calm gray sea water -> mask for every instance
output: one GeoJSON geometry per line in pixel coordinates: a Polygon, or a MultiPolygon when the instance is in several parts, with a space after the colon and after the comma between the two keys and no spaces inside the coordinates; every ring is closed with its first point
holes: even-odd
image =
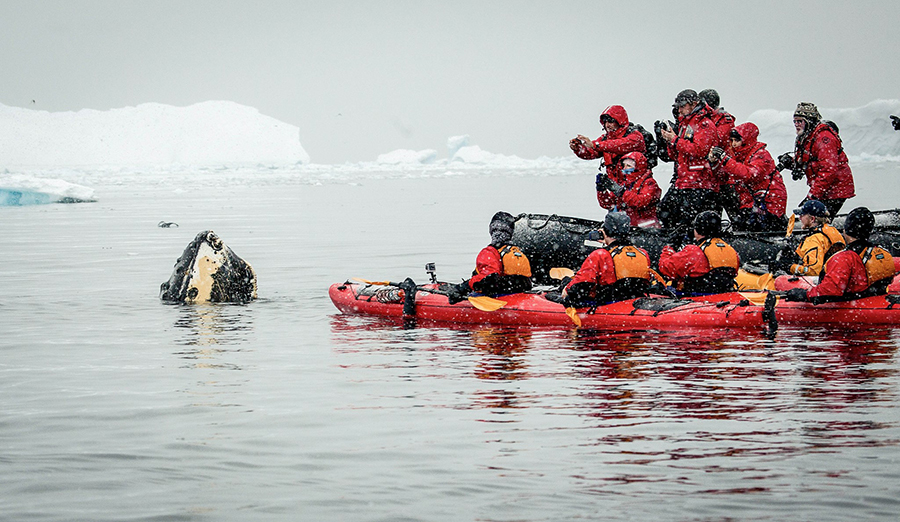
{"type": "MultiPolygon", "coordinates": [[[[385,521],[718,520],[896,520],[900,507],[900,330],[782,329],[773,341],[753,332],[701,331],[631,331],[604,335],[566,330],[475,328],[403,328],[389,321],[339,315],[327,298],[327,285],[353,276],[371,279],[425,278],[423,264],[434,261],[443,280],[464,277],[487,238],[487,222],[494,211],[558,213],[599,219],[590,174],[541,177],[496,173],[312,183],[296,179],[205,171],[158,175],[71,175],[97,189],[98,203],[0,209],[0,521],[210,521],[235,520],[385,521]],[[244,306],[171,306],[158,301],[158,289],[186,244],[204,229],[213,229],[258,271],[260,300],[244,306]],[[179,228],[158,228],[159,220],[178,222],[179,228]]],[[[869,180],[897,173],[874,169],[869,180]]]]}

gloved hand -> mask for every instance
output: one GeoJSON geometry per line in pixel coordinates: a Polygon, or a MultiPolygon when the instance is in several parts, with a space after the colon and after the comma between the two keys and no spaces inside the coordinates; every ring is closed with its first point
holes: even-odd
{"type": "Polygon", "coordinates": [[[715,146],[717,147],[712,147],[709,153],[708,158],[709,162],[714,164],[718,163],[723,160],[725,156],[725,152],[723,148],[715,146]]]}
{"type": "Polygon", "coordinates": [[[609,190],[618,198],[622,197],[625,190],[625,187],[614,182],[609,179],[609,190]]]}
{"type": "Polygon", "coordinates": [[[784,153],[778,157],[778,163],[776,167],[779,171],[786,169],[793,169],[794,165],[794,160],[790,153],[784,153]]]}
{"type": "Polygon", "coordinates": [[[788,301],[801,302],[807,301],[807,290],[802,288],[793,288],[795,289],[788,290],[785,297],[788,301]]]}
{"type": "Polygon", "coordinates": [[[793,169],[792,172],[792,178],[794,181],[798,181],[804,177],[804,171],[799,169],[793,169]]]}
{"type": "Polygon", "coordinates": [[[784,259],[780,259],[772,262],[768,265],[769,272],[773,274],[780,272],[790,273],[790,269],[792,264],[790,261],[784,259]]]}
{"type": "Polygon", "coordinates": [[[595,185],[597,192],[603,192],[611,189],[613,183],[607,175],[601,172],[597,174],[595,181],[595,185]]]}
{"type": "Polygon", "coordinates": [[[673,247],[676,251],[681,249],[685,245],[686,239],[684,233],[680,231],[675,231],[671,233],[667,240],[667,244],[673,247]]]}
{"type": "Polygon", "coordinates": [[[889,116],[892,120],[892,124],[895,131],[900,129],[900,117],[893,115],[889,116]]]}

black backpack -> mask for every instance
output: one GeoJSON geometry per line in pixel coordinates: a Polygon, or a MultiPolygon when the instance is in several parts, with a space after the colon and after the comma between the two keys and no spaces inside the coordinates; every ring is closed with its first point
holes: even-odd
{"type": "Polygon", "coordinates": [[[658,151],[655,136],[648,131],[639,124],[629,123],[628,132],[627,134],[637,131],[641,133],[645,144],[645,150],[644,154],[646,158],[648,169],[653,169],[658,163],[658,151]]]}

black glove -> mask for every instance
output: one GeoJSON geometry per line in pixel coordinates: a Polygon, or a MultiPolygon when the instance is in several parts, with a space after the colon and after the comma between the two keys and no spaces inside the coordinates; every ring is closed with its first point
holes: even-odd
{"type": "Polygon", "coordinates": [[[614,182],[609,179],[609,190],[618,198],[622,197],[625,190],[625,187],[614,182]]]}
{"type": "Polygon", "coordinates": [[[597,192],[603,192],[609,190],[611,190],[612,182],[608,176],[602,173],[598,173],[596,177],[595,184],[597,192]]]}
{"type": "Polygon", "coordinates": [[[798,181],[804,177],[804,171],[798,168],[792,170],[792,178],[794,181],[798,181]]]}
{"type": "Polygon", "coordinates": [[[783,259],[772,261],[768,266],[770,273],[774,274],[778,272],[782,272],[789,273],[792,264],[790,261],[783,259]]]}
{"type": "Polygon", "coordinates": [[[892,124],[895,131],[900,130],[900,117],[893,115],[889,116],[892,120],[892,124]]]}
{"type": "Polygon", "coordinates": [[[785,296],[788,301],[803,302],[807,301],[807,290],[802,288],[793,288],[795,289],[788,290],[785,296]]]}
{"type": "Polygon", "coordinates": [[[708,156],[708,159],[713,163],[718,163],[724,159],[725,155],[725,151],[720,147],[712,147],[708,156]]]}
{"type": "Polygon", "coordinates": [[[794,165],[794,159],[789,152],[778,156],[778,163],[776,166],[777,170],[781,171],[785,169],[793,169],[794,165]]]}
{"type": "Polygon", "coordinates": [[[679,231],[675,231],[669,236],[667,240],[667,244],[672,246],[676,251],[681,249],[686,243],[686,238],[683,232],[679,231]]]}

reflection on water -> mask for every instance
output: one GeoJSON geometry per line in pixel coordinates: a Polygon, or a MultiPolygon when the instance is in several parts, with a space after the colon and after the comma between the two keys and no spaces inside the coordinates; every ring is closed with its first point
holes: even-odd
{"type": "Polygon", "coordinates": [[[644,492],[741,495],[788,491],[798,481],[827,491],[840,478],[848,483],[861,480],[858,462],[845,455],[857,448],[871,448],[879,458],[893,458],[900,444],[897,349],[900,336],[896,330],[843,331],[784,329],[772,340],[756,332],[706,329],[669,332],[647,331],[599,332],[535,328],[421,327],[407,331],[391,320],[335,315],[330,322],[344,368],[375,379],[401,361],[390,356],[399,348],[422,355],[410,367],[409,357],[403,358],[407,378],[423,381],[423,388],[445,387],[442,395],[429,397],[428,407],[486,411],[477,420],[495,425],[491,440],[517,440],[527,431],[532,438],[553,437],[555,452],[567,448],[581,457],[570,464],[569,479],[593,495],[644,492]],[[469,400],[464,406],[458,402],[461,394],[469,400]],[[374,365],[371,355],[381,355],[374,365]]]}
{"type": "Polygon", "coordinates": [[[249,305],[223,304],[199,304],[195,305],[168,305],[177,307],[179,312],[174,324],[176,330],[182,332],[181,338],[175,340],[179,344],[186,348],[174,353],[179,357],[196,361],[193,367],[241,370],[241,366],[221,361],[223,353],[242,351],[253,331],[253,320],[252,309],[249,305]]]}

